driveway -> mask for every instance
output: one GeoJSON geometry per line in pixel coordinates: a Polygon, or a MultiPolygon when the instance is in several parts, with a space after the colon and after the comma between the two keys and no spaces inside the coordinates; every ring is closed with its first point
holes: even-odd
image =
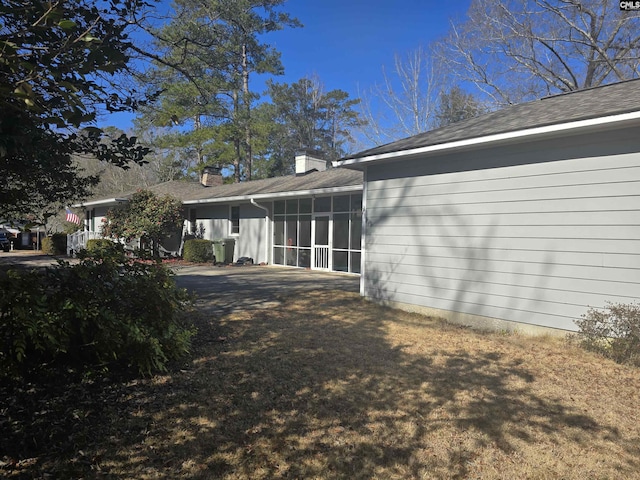
{"type": "MultiPolygon", "coordinates": [[[[198,306],[207,310],[225,313],[240,309],[265,308],[278,305],[283,297],[301,295],[308,291],[320,289],[359,292],[359,276],[350,274],[332,273],[271,266],[237,266],[221,267],[194,265],[182,265],[174,268],[178,285],[196,293],[198,306]]],[[[55,265],[57,258],[26,250],[19,250],[0,254],[0,265],[20,265],[32,268],[55,265]]],[[[59,257],[66,260],[75,261],[66,257],[59,257]]]]}
{"type": "MultiPolygon", "coordinates": [[[[9,252],[0,252],[0,265],[19,265],[29,267],[39,267],[55,265],[56,263],[56,257],[49,256],[44,254],[40,251],[28,250],[14,250],[9,252]]],[[[62,256],[58,258],[66,260],[73,260],[67,257],[62,256]]]]}
{"type": "Polygon", "coordinates": [[[359,276],[337,273],[329,273],[299,269],[265,266],[219,267],[201,266],[181,266],[176,269],[178,285],[196,293],[198,306],[210,311],[225,313],[239,310],[274,307],[285,297],[302,295],[306,292],[320,289],[359,292],[359,276]]]}

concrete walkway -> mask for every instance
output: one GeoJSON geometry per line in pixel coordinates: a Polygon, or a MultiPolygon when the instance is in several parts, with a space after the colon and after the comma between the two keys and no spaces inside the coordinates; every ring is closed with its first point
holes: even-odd
{"type": "Polygon", "coordinates": [[[320,289],[359,292],[359,276],[337,273],[329,273],[299,269],[267,266],[219,267],[197,266],[183,266],[176,269],[178,285],[196,293],[198,306],[212,312],[223,313],[246,309],[267,308],[278,305],[283,297],[303,295],[305,292],[320,289]]]}

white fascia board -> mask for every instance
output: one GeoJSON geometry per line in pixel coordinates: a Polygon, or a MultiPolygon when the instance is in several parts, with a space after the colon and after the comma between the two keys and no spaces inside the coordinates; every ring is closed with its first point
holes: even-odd
{"type": "Polygon", "coordinates": [[[221,203],[230,203],[234,202],[267,199],[273,199],[297,197],[304,196],[354,192],[362,191],[363,185],[350,185],[352,186],[332,187],[319,189],[291,191],[282,192],[236,196],[182,201],[186,205],[202,204],[221,203]]]}
{"type": "Polygon", "coordinates": [[[332,161],[333,167],[344,167],[355,166],[359,164],[383,161],[388,161],[414,155],[433,155],[468,148],[488,146],[497,143],[505,143],[520,140],[526,140],[532,137],[555,134],[570,133],[584,129],[594,129],[600,127],[614,128],[628,122],[640,120],[640,111],[565,123],[531,128],[451,142],[397,151],[340,161],[332,161]]]}
{"type": "Polygon", "coordinates": [[[108,199],[97,200],[79,203],[71,205],[72,207],[77,208],[85,207],[114,205],[120,203],[128,201],[128,199],[124,198],[112,198],[108,199]]]}

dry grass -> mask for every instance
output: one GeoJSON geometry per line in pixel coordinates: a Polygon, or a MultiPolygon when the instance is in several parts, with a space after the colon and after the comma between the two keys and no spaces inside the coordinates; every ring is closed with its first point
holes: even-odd
{"type": "Polygon", "coordinates": [[[133,381],[109,392],[109,400],[96,412],[95,405],[80,411],[94,435],[77,436],[72,448],[51,453],[47,448],[29,461],[5,460],[0,475],[36,477],[49,473],[55,477],[240,479],[433,478],[532,479],[640,478],[640,370],[606,361],[556,340],[473,332],[415,315],[379,307],[346,292],[311,293],[300,299],[283,299],[279,307],[232,313],[222,318],[202,318],[196,353],[188,366],[144,381],[133,381]]]}

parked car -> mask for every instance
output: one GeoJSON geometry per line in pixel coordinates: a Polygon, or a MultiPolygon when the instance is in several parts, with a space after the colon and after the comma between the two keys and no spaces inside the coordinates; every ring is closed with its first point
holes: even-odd
{"type": "Polygon", "coordinates": [[[10,250],[11,244],[5,232],[0,232],[0,249],[1,249],[5,252],[9,252],[10,250]]]}

